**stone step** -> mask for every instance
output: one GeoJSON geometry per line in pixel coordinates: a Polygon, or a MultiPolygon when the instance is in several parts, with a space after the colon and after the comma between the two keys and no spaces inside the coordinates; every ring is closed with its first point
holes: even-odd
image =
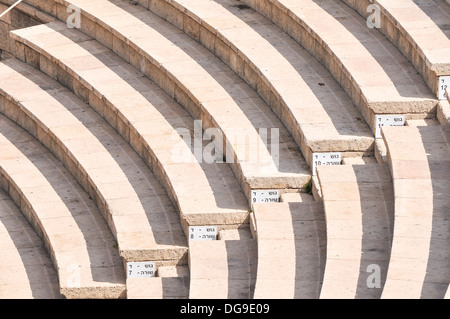
{"type": "Polygon", "coordinates": [[[2,112],[27,130],[49,149],[65,166],[94,200],[97,206],[102,213],[117,240],[120,254],[126,261],[153,261],[168,264],[187,262],[187,242],[178,215],[161,185],[139,156],[133,150],[95,111],[54,80],[37,70],[15,59],[11,59],[0,63],[0,92],[3,102],[2,112]]]}
{"type": "Polygon", "coordinates": [[[377,139],[376,142],[375,151],[375,155],[378,163],[387,163],[387,150],[386,145],[383,139],[377,139]]]}
{"type": "Polygon", "coordinates": [[[53,266],[42,240],[37,234],[18,208],[4,191],[0,189],[0,252],[2,256],[0,260],[0,299],[59,299],[63,298],[59,290],[59,286],[57,274],[53,266]]]}
{"type": "Polygon", "coordinates": [[[365,157],[361,158],[344,158],[342,162],[343,165],[361,165],[377,163],[377,161],[375,157],[365,157]]]}
{"type": "Polygon", "coordinates": [[[253,294],[256,277],[257,257],[256,258],[257,251],[256,240],[252,239],[242,239],[238,240],[195,241],[189,241],[189,258],[190,278],[189,299],[253,299],[253,294]]]}
{"type": "Polygon", "coordinates": [[[269,189],[300,188],[309,180],[311,175],[305,160],[286,129],[277,117],[251,87],[209,51],[174,26],[148,11],[142,13],[142,8],[120,0],[108,1],[96,1],[95,6],[80,0],[65,1],[51,1],[56,16],[63,21],[67,20],[66,5],[73,4],[80,8],[82,17],[81,30],[111,49],[146,75],[189,111],[195,119],[201,119],[204,129],[215,128],[222,134],[229,147],[226,158],[249,200],[252,189],[269,189]],[[266,134],[279,142],[270,142],[266,145],[266,134]],[[252,140],[251,147],[243,147],[247,143],[243,139],[252,140]]]}
{"type": "Polygon", "coordinates": [[[421,1],[408,0],[402,1],[380,0],[375,1],[365,0],[360,1],[348,0],[343,0],[346,4],[353,8],[365,18],[368,19],[371,14],[379,14],[379,26],[376,27],[403,53],[419,72],[430,89],[438,98],[439,94],[439,76],[450,76],[450,31],[447,24],[450,20],[450,9],[442,0],[426,1],[421,1]]]}
{"type": "Polygon", "coordinates": [[[325,211],[327,242],[327,254],[324,278],[320,298],[325,299],[379,299],[383,290],[389,262],[392,239],[394,208],[394,196],[392,182],[387,164],[366,164],[362,165],[320,166],[318,170],[318,177],[321,186],[325,211]]]}
{"type": "Polygon", "coordinates": [[[414,126],[416,127],[421,126],[436,126],[440,125],[439,120],[435,119],[419,119],[415,120],[406,120],[405,126],[414,126]]]}
{"type": "Polygon", "coordinates": [[[437,119],[439,120],[440,124],[445,125],[450,123],[450,102],[446,101],[440,101],[439,104],[437,112],[437,119]]]}
{"type": "Polygon", "coordinates": [[[127,299],[188,299],[189,295],[189,270],[187,266],[166,266],[158,268],[156,277],[148,278],[127,278],[127,299]]]}
{"type": "Polygon", "coordinates": [[[409,127],[383,128],[382,132],[388,149],[388,161],[393,179],[395,195],[395,216],[393,240],[391,259],[382,298],[405,298],[409,299],[424,298],[440,299],[444,297],[447,289],[450,276],[450,249],[448,243],[450,236],[449,218],[450,168],[450,132],[448,126],[432,126],[428,127],[409,127]]]}
{"type": "Polygon", "coordinates": [[[243,0],[243,2],[269,18],[295,39],[323,64],[340,84],[356,105],[374,133],[376,132],[376,115],[383,114],[413,114],[424,118],[428,116],[435,116],[436,108],[438,101],[411,64],[385,36],[379,30],[367,28],[367,22],[360,15],[340,0],[320,1],[309,0],[298,2],[287,0],[243,0]]]}
{"type": "Polygon", "coordinates": [[[323,204],[319,202],[292,202],[286,203],[254,204],[254,213],[256,225],[258,252],[258,264],[254,299],[315,299],[319,297],[323,275],[323,267],[325,263],[326,240],[325,235],[325,227],[323,215],[323,204]]]}
{"type": "MultiPolygon", "coordinates": [[[[17,285],[17,293],[26,291],[19,287],[19,283],[28,283],[30,289],[39,288],[40,283],[45,288],[46,282],[34,282],[32,277],[39,275],[30,269],[32,259],[41,256],[45,260],[42,249],[35,251],[39,244],[43,242],[52,261],[54,269],[50,262],[39,266],[42,273],[35,280],[44,280],[46,270],[50,274],[56,269],[60,293],[67,298],[121,298],[125,290],[125,275],[121,259],[110,230],[94,203],[65,168],[46,148],[30,135],[2,115],[0,115],[0,180],[3,189],[7,190],[12,199],[21,210],[35,230],[35,234],[23,227],[13,231],[11,222],[22,220],[18,216],[6,215],[3,220],[5,227],[1,233],[3,242],[9,243],[6,237],[16,234],[29,235],[28,241],[23,238],[23,243],[19,242],[19,237],[11,239],[21,250],[15,254],[9,254],[6,247],[1,249],[5,257],[0,263],[9,261],[21,254],[24,264],[14,269],[6,268],[1,272],[2,277],[13,271],[19,277],[19,269],[29,272],[23,278],[5,277],[0,282],[8,284],[17,285]],[[30,265],[26,264],[26,259],[31,258],[30,265]],[[31,239],[35,244],[29,245],[31,239]]],[[[2,112],[7,106],[3,97],[0,102],[2,112]]],[[[4,288],[11,293],[9,285],[5,287],[0,285],[0,292],[4,288]]],[[[42,296],[39,289],[35,296],[42,296]]],[[[33,297],[35,291],[31,291],[33,297]]]]}
{"type": "Polygon", "coordinates": [[[295,192],[297,193],[285,193],[281,195],[280,201],[284,203],[289,203],[308,202],[313,202],[314,200],[313,196],[311,194],[299,192],[295,192]]]}
{"type": "Polygon", "coordinates": [[[109,49],[77,30],[69,29],[61,22],[16,31],[13,35],[18,46],[25,42],[27,50],[33,50],[23,59],[29,61],[33,53],[39,63],[35,66],[45,73],[63,83],[106,119],[134,149],[152,170],[166,190],[174,205],[179,211],[184,228],[195,225],[238,226],[248,221],[248,204],[240,186],[228,165],[195,157],[197,143],[205,147],[210,142],[202,138],[201,126],[196,126],[192,116],[155,84],[109,49]]]}
{"type": "Polygon", "coordinates": [[[243,78],[271,107],[295,139],[311,167],[313,152],[345,152],[344,156],[352,156],[373,153],[373,135],[352,102],[329,72],[313,57],[288,35],[267,19],[250,8],[240,9],[238,0],[220,0],[216,1],[204,0],[161,0],[149,2],[142,0],[136,1],[176,25],[211,51],[243,78]],[[176,22],[184,20],[183,24],[176,22]]]}

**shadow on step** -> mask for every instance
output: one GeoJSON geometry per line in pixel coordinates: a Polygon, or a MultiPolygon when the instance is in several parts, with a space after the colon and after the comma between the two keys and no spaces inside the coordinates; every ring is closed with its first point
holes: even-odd
{"type": "Polygon", "coordinates": [[[256,279],[257,263],[257,248],[255,240],[247,239],[240,240],[225,240],[225,248],[227,253],[228,273],[228,294],[227,299],[253,299],[256,279]]]}
{"type": "Polygon", "coordinates": [[[319,298],[324,276],[326,257],[326,231],[325,218],[323,212],[323,208],[318,209],[317,206],[323,206],[318,202],[312,205],[292,202],[289,205],[294,233],[295,257],[295,276],[294,299],[317,299],[319,298]]]}
{"type": "MultiPolygon", "coordinates": [[[[59,299],[64,297],[59,294],[58,280],[56,272],[47,252],[44,248],[42,241],[32,229],[29,223],[22,214],[19,209],[8,196],[5,192],[0,191],[0,224],[8,233],[10,238],[17,250],[17,254],[20,254],[21,263],[27,275],[28,281],[24,286],[28,286],[34,299],[59,299]]],[[[19,295],[21,291],[17,288],[15,292],[10,292],[9,296],[2,294],[2,298],[18,298],[27,297],[24,295],[19,295]]],[[[18,266],[18,262],[9,263],[7,259],[1,262],[1,267],[9,267],[6,269],[12,269],[18,266]]],[[[2,245],[2,249],[8,249],[6,245],[2,245]]],[[[8,271],[3,271],[2,275],[7,275],[8,271]]],[[[15,272],[20,273],[19,269],[15,269],[15,272]]]]}
{"type": "Polygon", "coordinates": [[[387,165],[352,165],[355,174],[359,191],[362,217],[362,235],[360,269],[355,298],[358,299],[380,299],[387,276],[392,243],[394,216],[394,197],[393,186],[387,165]]]}

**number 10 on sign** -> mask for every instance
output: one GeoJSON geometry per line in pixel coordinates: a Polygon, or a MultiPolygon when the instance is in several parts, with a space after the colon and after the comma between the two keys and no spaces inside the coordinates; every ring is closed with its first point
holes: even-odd
{"type": "Polygon", "coordinates": [[[317,173],[317,166],[339,165],[341,165],[342,159],[342,154],[339,152],[331,152],[327,153],[313,153],[312,160],[313,158],[312,167],[312,171],[314,177],[317,173]]]}

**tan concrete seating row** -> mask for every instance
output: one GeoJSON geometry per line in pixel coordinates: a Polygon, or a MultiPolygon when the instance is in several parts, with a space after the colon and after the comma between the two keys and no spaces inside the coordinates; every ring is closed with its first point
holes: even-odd
{"type": "Polygon", "coordinates": [[[22,214],[20,210],[2,189],[0,192],[0,252],[2,256],[0,260],[0,299],[58,299],[62,298],[59,289],[58,277],[42,241],[26,219],[22,214]]]}
{"type": "Polygon", "coordinates": [[[412,0],[400,1],[378,0],[343,0],[349,5],[366,18],[375,13],[379,12],[380,16],[378,29],[402,52],[420,73],[433,93],[438,96],[439,76],[450,76],[450,31],[447,26],[450,19],[450,8],[445,4],[443,0],[438,0],[422,2],[412,0]],[[373,8],[369,5],[374,5],[379,6],[373,8]]]}
{"type": "MultiPolygon", "coordinates": [[[[194,138],[194,119],[174,100],[141,73],[124,61],[113,52],[76,29],[69,29],[61,21],[49,24],[16,31],[11,34],[17,42],[16,56],[32,64],[48,75],[63,83],[106,119],[134,149],[151,169],[165,188],[173,203],[178,209],[185,229],[189,225],[240,225],[247,222],[248,204],[240,186],[227,164],[197,160],[193,154],[196,141],[185,141],[178,129],[187,130],[190,138],[194,138]]],[[[210,142],[200,137],[203,146],[210,142]]]]}
{"type": "Polygon", "coordinates": [[[21,125],[49,149],[65,166],[94,200],[97,206],[102,213],[117,240],[120,254],[126,261],[153,261],[165,264],[187,262],[187,248],[186,239],[177,213],[161,185],[142,160],[124,140],[91,108],[54,80],[34,68],[15,59],[9,59],[0,64],[0,92],[5,102],[3,113],[21,125]]]}
{"type": "Polygon", "coordinates": [[[211,51],[229,66],[256,90],[283,122],[298,144],[311,167],[313,152],[345,152],[352,155],[373,152],[373,136],[352,102],[329,72],[313,57],[288,35],[260,14],[249,8],[242,10],[231,0],[218,0],[214,1],[204,0],[160,0],[138,2],[176,25],[211,51]]]}
{"type": "Polygon", "coordinates": [[[450,272],[450,249],[448,244],[450,237],[449,217],[450,169],[450,132],[448,126],[425,126],[421,127],[409,127],[383,128],[382,133],[388,149],[388,161],[393,179],[395,195],[395,211],[394,232],[391,259],[382,298],[400,298],[404,299],[427,298],[438,299],[444,297],[449,284],[450,272]]]}
{"type": "Polygon", "coordinates": [[[231,238],[213,241],[189,241],[189,260],[190,276],[189,299],[252,299],[256,277],[257,253],[256,241],[252,239],[247,228],[246,234],[239,238],[231,238]]]}
{"type": "Polygon", "coordinates": [[[43,11],[54,13],[60,20],[65,22],[68,16],[66,9],[68,5],[75,5],[81,9],[81,30],[111,49],[146,75],[189,111],[195,119],[201,119],[204,129],[214,127],[220,129],[230,147],[226,157],[246,194],[250,198],[250,189],[263,188],[301,188],[310,178],[310,172],[304,158],[280,121],[254,90],[250,87],[214,55],[174,26],[148,11],[143,12],[141,7],[119,0],[88,1],[75,0],[71,1],[55,0],[43,11]],[[266,145],[260,133],[260,128],[279,129],[279,145],[277,154],[272,154],[272,145],[266,145]],[[249,148],[243,147],[242,137],[255,142],[249,148]]]}
{"type": "MultiPolygon", "coordinates": [[[[125,276],[122,260],[119,255],[112,233],[94,203],[70,174],[43,145],[1,114],[0,119],[0,177],[2,188],[6,190],[12,199],[33,226],[35,233],[23,226],[13,229],[13,221],[24,223],[22,218],[10,214],[5,216],[1,233],[2,269],[0,283],[0,290],[10,293],[7,297],[11,298],[17,293],[31,293],[31,297],[58,297],[49,295],[59,291],[47,290],[47,294],[41,295],[51,282],[45,277],[46,270],[50,275],[56,269],[57,277],[56,282],[61,294],[68,298],[115,298],[122,297],[125,291],[125,276]],[[15,267],[4,265],[17,259],[19,254],[23,259],[23,265],[15,267]],[[43,261],[51,258],[53,264],[34,264],[40,255],[43,261]],[[26,292],[20,285],[28,282],[30,291],[26,292]],[[29,236],[28,240],[15,237],[17,233],[29,236]],[[5,245],[15,244],[18,249],[14,252],[5,245]],[[42,241],[47,251],[47,256],[40,245],[42,241]],[[38,267],[41,271],[32,271],[33,267],[38,267]],[[18,291],[10,291],[15,286],[18,291]]],[[[5,98],[1,96],[0,105],[2,111],[11,107],[5,98]]]]}
{"type": "Polygon", "coordinates": [[[361,165],[323,166],[318,167],[318,177],[322,191],[326,225],[327,241],[327,254],[324,278],[320,298],[325,299],[379,299],[383,291],[389,264],[392,239],[394,208],[394,198],[392,181],[387,164],[366,164],[361,165]]]}
{"type": "Polygon", "coordinates": [[[385,36],[376,29],[368,29],[366,20],[340,0],[320,1],[309,0],[303,1],[277,0],[243,0],[247,4],[269,18],[295,39],[327,68],[351,98],[360,111],[374,133],[376,131],[376,114],[405,114],[412,117],[434,117],[436,111],[437,99],[411,64],[385,36]]]}
{"type": "Polygon", "coordinates": [[[254,295],[254,299],[315,299],[319,298],[323,276],[323,267],[325,263],[325,227],[323,213],[323,203],[311,201],[309,202],[290,202],[263,204],[254,204],[254,210],[255,226],[257,235],[258,255],[258,262],[256,282],[254,295]]]}

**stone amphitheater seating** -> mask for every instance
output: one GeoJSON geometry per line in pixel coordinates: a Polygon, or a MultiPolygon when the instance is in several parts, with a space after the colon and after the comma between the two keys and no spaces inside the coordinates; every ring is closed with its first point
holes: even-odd
{"type": "MultiPolygon", "coordinates": [[[[449,298],[450,268],[450,197],[450,90],[439,100],[437,84],[440,76],[450,76],[449,0],[382,0],[24,0],[0,20],[0,253],[0,299],[22,298],[61,299],[362,299],[449,298]],[[129,262],[155,262],[155,277],[133,279],[126,270],[129,262]],[[320,166],[313,172],[313,153],[341,152],[342,165],[320,166]],[[217,226],[217,240],[197,241],[188,236],[191,226],[217,226]],[[405,127],[382,127],[378,137],[377,115],[405,115],[405,127]],[[253,203],[251,193],[257,190],[279,190],[278,203],[253,203]],[[371,3],[380,7],[381,28],[369,26],[371,3]],[[75,9],[79,11],[79,26],[70,25],[69,20],[75,9]],[[215,146],[213,160],[204,157],[215,146]]],[[[13,4],[14,0],[0,0],[0,14],[13,4]]]]}
{"type": "Polygon", "coordinates": [[[440,76],[450,76],[450,62],[448,58],[450,55],[450,46],[448,24],[450,17],[450,8],[441,0],[421,2],[422,1],[398,1],[380,0],[374,1],[364,0],[360,1],[352,0],[343,0],[363,16],[368,16],[368,5],[375,4],[379,6],[381,18],[379,30],[403,53],[424,78],[425,82],[434,94],[438,97],[438,85],[440,76]]]}
{"type": "Polygon", "coordinates": [[[244,2],[273,21],[301,44],[328,69],[357,106],[374,133],[376,128],[376,114],[405,114],[411,117],[424,117],[431,116],[436,111],[437,99],[430,91],[423,80],[413,67],[394,45],[377,30],[367,28],[366,20],[340,0],[320,1],[309,0],[298,2],[286,0],[244,0],[244,2]]]}
{"type": "MultiPolygon", "coordinates": [[[[201,119],[204,129],[214,127],[220,129],[224,136],[223,145],[230,145],[231,154],[226,154],[227,160],[249,198],[251,189],[260,188],[301,188],[309,179],[309,171],[303,157],[293,144],[289,135],[277,117],[268,110],[268,106],[260,100],[257,94],[216,58],[199,44],[175,27],[159,18],[149,11],[144,13],[139,7],[120,1],[106,1],[96,5],[72,2],[80,7],[82,16],[81,30],[100,42],[144,73],[191,113],[195,119],[201,119]],[[261,127],[279,129],[280,139],[279,166],[256,131],[261,127]],[[243,147],[244,142],[236,137],[245,136],[252,142],[250,147],[243,147]],[[145,37],[135,37],[137,32],[145,37]],[[222,104],[227,106],[225,113],[222,104]]],[[[57,8],[62,6],[56,1],[52,1],[57,8]]],[[[61,19],[65,20],[67,14],[63,11],[61,19]]]]}
{"type": "MultiPolygon", "coordinates": [[[[45,240],[44,244],[57,272],[61,294],[69,298],[119,298],[125,290],[124,281],[125,276],[119,253],[114,247],[114,239],[106,224],[94,203],[81,188],[67,170],[34,138],[2,115],[1,120],[1,145],[0,168],[3,189],[7,189],[11,198],[22,211],[38,235],[45,240]]],[[[28,275],[15,279],[21,283],[28,275]]],[[[6,101],[2,101],[2,107],[9,107],[6,101]]],[[[13,218],[25,223],[19,217],[13,218]]],[[[12,240],[20,240],[20,235],[12,240]]],[[[52,266],[48,263],[45,268],[52,266]]]]}
{"type": "MultiPolygon", "coordinates": [[[[177,128],[188,128],[191,134],[194,130],[194,119],[165,93],[149,80],[107,48],[78,31],[71,29],[67,30],[63,23],[54,23],[16,32],[14,36],[18,43],[25,43],[24,50],[36,49],[34,58],[40,70],[60,81],[65,81],[67,87],[88,103],[109,122],[147,163],[157,175],[181,213],[184,225],[203,225],[207,223],[215,225],[230,224],[238,225],[244,222],[247,214],[247,204],[231,171],[224,164],[208,163],[200,163],[194,158],[189,147],[177,133],[177,128]],[[178,163],[172,153],[174,148],[178,148],[177,153],[188,154],[188,161],[178,163]],[[48,41],[54,45],[45,45],[43,41],[48,41]],[[197,176],[194,181],[191,176],[197,176]],[[153,122],[150,127],[148,121],[153,122]]],[[[33,56],[30,52],[21,59],[26,60],[33,56]]]]}
{"type": "Polygon", "coordinates": [[[310,165],[312,161],[312,152],[344,152],[350,156],[373,153],[373,137],[358,111],[349,98],[323,66],[284,32],[265,18],[253,11],[239,9],[238,1],[212,1],[204,0],[162,1],[139,1],[144,7],[155,8],[158,14],[179,27],[211,51],[228,65],[259,93],[278,116],[297,142],[310,165]],[[163,15],[166,10],[174,13],[170,15],[163,15]],[[300,94],[303,100],[297,99],[300,94]]]}

